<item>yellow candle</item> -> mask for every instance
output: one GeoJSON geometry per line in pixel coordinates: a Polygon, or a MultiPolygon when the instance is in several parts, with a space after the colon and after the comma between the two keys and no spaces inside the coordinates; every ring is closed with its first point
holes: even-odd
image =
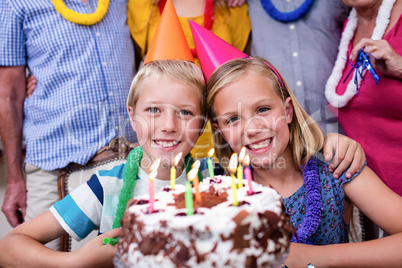
{"type": "Polygon", "coordinates": [[[239,163],[237,170],[238,186],[238,188],[242,188],[243,186],[243,181],[242,183],[243,177],[243,168],[241,163],[239,163]]]}
{"type": "Polygon", "coordinates": [[[176,156],[173,161],[173,165],[171,169],[171,174],[170,178],[171,186],[171,190],[173,190],[175,185],[176,173],[176,168],[175,168],[179,162],[182,156],[182,152],[181,152],[177,155],[176,156]]]}
{"type": "Polygon", "coordinates": [[[247,148],[243,147],[240,152],[239,157],[239,164],[237,169],[238,187],[238,188],[242,188],[243,186],[243,168],[242,164],[245,156],[246,150],[246,149],[247,148]]]}
{"type": "Polygon", "coordinates": [[[236,192],[237,186],[235,182],[235,176],[232,172],[231,174],[232,180],[232,188],[231,186],[233,193],[233,204],[234,206],[238,206],[238,200],[237,202],[236,192]]]}
{"type": "Polygon", "coordinates": [[[233,204],[234,206],[238,206],[238,202],[236,196],[236,192],[237,186],[235,180],[236,178],[234,174],[236,172],[237,162],[237,154],[235,153],[231,156],[228,168],[231,175],[232,181],[233,199],[233,204]]]}
{"type": "Polygon", "coordinates": [[[173,190],[175,185],[176,171],[176,170],[175,166],[172,166],[171,169],[170,180],[171,186],[171,190],[173,190]]]}

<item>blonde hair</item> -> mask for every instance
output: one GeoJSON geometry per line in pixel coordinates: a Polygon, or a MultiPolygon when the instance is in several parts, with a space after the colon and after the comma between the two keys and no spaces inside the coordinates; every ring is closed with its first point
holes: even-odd
{"type": "MultiPolygon", "coordinates": [[[[321,149],[324,143],[324,137],[319,127],[315,122],[305,111],[298,102],[288,85],[282,76],[277,70],[273,71],[272,66],[268,61],[258,57],[251,57],[249,58],[232,60],[219,67],[211,76],[207,84],[207,107],[210,118],[212,122],[216,122],[216,114],[213,106],[214,100],[219,91],[230,84],[244,77],[250,72],[265,77],[270,84],[275,93],[285,101],[287,97],[291,98],[293,105],[293,116],[292,121],[289,125],[290,138],[289,139],[289,145],[292,151],[295,167],[299,169],[316,153],[321,149]]],[[[213,130],[213,135],[217,157],[220,161],[223,168],[227,171],[227,161],[221,161],[223,159],[229,159],[233,153],[233,151],[217,130],[213,130]]]]}
{"type": "Polygon", "coordinates": [[[196,89],[199,94],[200,100],[200,104],[202,115],[206,115],[206,109],[204,97],[206,89],[204,77],[199,67],[192,62],[181,60],[156,60],[158,61],[153,61],[146,64],[139,70],[132,82],[126,105],[134,109],[140,95],[145,85],[154,81],[158,81],[163,75],[179,83],[190,86],[196,89]]]}

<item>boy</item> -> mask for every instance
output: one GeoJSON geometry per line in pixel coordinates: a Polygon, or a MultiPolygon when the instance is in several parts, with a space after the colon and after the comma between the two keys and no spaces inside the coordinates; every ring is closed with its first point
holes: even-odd
{"type": "Polygon", "coordinates": [[[181,152],[183,157],[176,167],[176,183],[184,184],[186,178],[185,165],[191,165],[192,160],[189,154],[205,126],[206,111],[204,103],[205,83],[202,72],[196,65],[186,41],[172,3],[169,0],[160,21],[161,29],[156,33],[143,66],[137,74],[132,83],[128,99],[128,110],[132,127],[137,134],[139,146],[131,151],[126,164],[122,164],[107,171],[103,170],[91,176],[90,180],[77,188],[62,200],[56,203],[46,212],[16,228],[0,241],[0,266],[49,267],[64,265],[70,267],[111,266],[116,247],[102,244],[104,237],[117,237],[121,233],[119,228],[111,230],[113,226],[118,227],[128,199],[146,193],[149,180],[148,175],[151,165],[158,158],[162,159],[154,182],[156,191],[170,184],[170,170],[175,156],[181,152]],[[67,233],[77,240],[84,238],[97,227],[102,235],[94,239],[75,252],[59,252],[46,248],[43,244],[67,233]],[[166,51],[167,41],[174,49],[166,51]],[[164,25],[170,25],[169,30],[162,29],[164,25]],[[114,217],[118,203],[117,219],[114,217]]]}
{"type": "MultiPolygon", "coordinates": [[[[130,167],[137,165],[138,177],[132,192],[134,197],[143,194],[147,194],[148,176],[149,168],[157,157],[161,159],[155,184],[155,191],[170,184],[170,170],[175,156],[179,153],[183,152],[183,158],[191,151],[201,132],[205,116],[205,108],[203,98],[205,87],[204,79],[200,69],[193,63],[181,60],[158,60],[146,64],[137,74],[131,87],[128,99],[128,108],[131,124],[137,135],[141,148],[135,148],[131,154],[138,154],[142,148],[142,156],[130,162],[130,167]]],[[[20,248],[11,259],[15,261],[19,259],[26,259],[17,264],[24,266],[55,266],[61,263],[74,267],[78,264],[85,266],[92,265],[112,265],[115,247],[102,245],[102,239],[107,236],[114,237],[119,235],[119,229],[115,229],[94,239],[76,252],[64,253],[51,250],[41,244],[67,233],[79,241],[93,230],[99,226],[101,234],[111,230],[119,194],[123,186],[123,171],[128,165],[121,164],[108,171],[100,171],[92,176],[88,182],[80,186],[62,200],[58,202],[48,211],[31,220],[14,230],[8,235],[10,243],[14,247],[13,239],[18,239],[20,248]]],[[[180,161],[176,167],[177,173],[176,183],[184,185],[186,178],[185,161],[180,161]]],[[[5,267],[11,263],[4,263],[5,267]]]]}

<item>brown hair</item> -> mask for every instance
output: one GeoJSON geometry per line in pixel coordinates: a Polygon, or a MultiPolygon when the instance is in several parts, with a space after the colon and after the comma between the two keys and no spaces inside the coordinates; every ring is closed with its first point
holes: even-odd
{"type": "MultiPolygon", "coordinates": [[[[292,121],[289,125],[290,137],[289,144],[292,151],[295,165],[298,169],[310,159],[310,157],[320,150],[324,143],[324,136],[320,129],[313,119],[308,115],[298,102],[288,85],[280,73],[275,69],[276,73],[270,68],[275,68],[267,61],[258,57],[252,57],[248,58],[232,60],[219,67],[211,76],[207,84],[207,109],[211,120],[216,122],[216,116],[213,104],[215,97],[221,89],[238,80],[244,77],[250,72],[265,77],[272,87],[277,95],[285,101],[287,97],[291,98],[294,111],[292,121]],[[281,80],[284,83],[282,88],[281,80]]],[[[226,172],[227,170],[227,161],[220,161],[224,159],[229,159],[233,151],[217,130],[213,130],[213,136],[216,149],[216,154],[226,172]]]]}

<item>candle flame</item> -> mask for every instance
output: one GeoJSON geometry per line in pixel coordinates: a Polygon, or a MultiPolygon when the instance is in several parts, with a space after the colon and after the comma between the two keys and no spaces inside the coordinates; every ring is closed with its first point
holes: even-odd
{"type": "Polygon", "coordinates": [[[176,156],[173,161],[174,166],[178,166],[177,165],[179,162],[182,156],[182,152],[181,152],[177,155],[176,156]]]}
{"type": "Polygon", "coordinates": [[[151,172],[149,176],[150,181],[154,181],[157,175],[157,171],[155,170],[151,172]]]}
{"type": "Polygon", "coordinates": [[[246,155],[244,159],[244,163],[243,161],[244,165],[248,166],[250,163],[250,159],[249,155],[246,155]]]}
{"type": "Polygon", "coordinates": [[[198,160],[194,162],[192,166],[193,169],[197,169],[198,170],[200,166],[200,161],[198,160]]]}
{"type": "Polygon", "coordinates": [[[153,162],[153,163],[150,168],[151,174],[152,172],[157,170],[160,164],[161,159],[159,158],[157,159],[153,162]]]}
{"type": "Polygon", "coordinates": [[[233,153],[230,159],[230,160],[228,168],[230,172],[234,174],[235,172],[236,174],[237,165],[238,161],[237,158],[237,154],[235,153],[233,153]]]}
{"type": "Polygon", "coordinates": [[[192,169],[191,169],[189,173],[187,175],[189,181],[193,181],[196,177],[198,174],[198,168],[194,168],[192,169]]]}
{"type": "Polygon", "coordinates": [[[210,157],[212,157],[214,153],[215,149],[213,148],[209,150],[208,155],[210,157]]]}
{"type": "Polygon", "coordinates": [[[242,148],[239,155],[239,162],[242,163],[243,163],[244,158],[246,153],[246,149],[247,148],[243,147],[242,148]]]}

